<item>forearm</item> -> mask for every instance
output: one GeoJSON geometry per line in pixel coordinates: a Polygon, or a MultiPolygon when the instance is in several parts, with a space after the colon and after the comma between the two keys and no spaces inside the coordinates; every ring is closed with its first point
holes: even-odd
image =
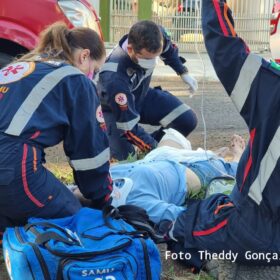
{"type": "Polygon", "coordinates": [[[243,40],[237,36],[234,30],[234,24],[230,10],[224,1],[212,0],[204,0],[202,3],[202,25],[206,48],[216,72],[220,80],[229,94],[233,91],[236,82],[240,73],[241,68],[249,53],[249,49],[243,40]]]}
{"type": "Polygon", "coordinates": [[[84,197],[92,202],[92,206],[96,208],[101,208],[110,198],[112,190],[112,180],[109,173],[109,163],[107,163],[99,168],[85,171],[78,170],[80,171],[74,171],[74,177],[75,181],[78,186],[80,191],[84,197]]]}

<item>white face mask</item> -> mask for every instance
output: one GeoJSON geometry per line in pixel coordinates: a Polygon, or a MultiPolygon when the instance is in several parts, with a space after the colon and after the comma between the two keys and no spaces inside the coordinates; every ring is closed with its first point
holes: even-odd
{"type": "Polygon", "coordinates": [[[151,69],[155,68],[156,64],[157,66],[158,61],[158,57],[154,57],[156,58],[148,59],[137,58],[138,62],[138,65],[144,69],[151,69]]]}

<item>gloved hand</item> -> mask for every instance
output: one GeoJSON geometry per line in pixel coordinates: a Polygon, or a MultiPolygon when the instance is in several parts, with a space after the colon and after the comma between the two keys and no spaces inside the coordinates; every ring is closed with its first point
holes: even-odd
{"type": "Polygon", "coordinates": [[[190,90],[193,94],[198,89],[198,85],[197,80],[187,73],[185,73],[181,75],[181,79],[182,79],[184,83],[188,84],[190,88],[190,90]]]}

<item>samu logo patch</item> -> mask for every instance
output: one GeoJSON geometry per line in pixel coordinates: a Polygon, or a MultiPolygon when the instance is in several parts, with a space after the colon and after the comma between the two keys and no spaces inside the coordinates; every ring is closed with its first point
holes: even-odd
{"type": "Polygon", "coordinates": [[[0,70],[0,84],[8,84],[19,80],[29,75],[34,71],[35,67],[35,63],[33,62],[19,62],[17,63],[11,64],[0,70]]]}
{"type": "Polygon", "coordinates": [[[104,131],[106,131],[107,127],[106,129],[106,126],[102,110],[101,106],[100,104],[97,108],[96,113],[96,118],[97,120],[100,124],[101,129],[104,131]]]}
{"type": "Polygon", "coordinates": [[[122,111],[127,110],[128,108],[127,101],[128,103],[126,94],[122,93],[118,93],[117,95],[116,93],[115,100],[115,101],[119,106],[122,111]]]}

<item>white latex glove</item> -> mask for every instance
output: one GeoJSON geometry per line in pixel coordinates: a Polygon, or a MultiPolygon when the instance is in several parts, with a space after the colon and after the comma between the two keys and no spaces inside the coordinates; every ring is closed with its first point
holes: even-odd
{"type": "Polygon", "coordinates": [[[187,73],[181,75],[181,79],[182,79],[184,83],[188,84],[190,88],[188,89],[192,92],[190,93],[194,93],[198,89],[198,85],[197,80],[187,73]]]}

